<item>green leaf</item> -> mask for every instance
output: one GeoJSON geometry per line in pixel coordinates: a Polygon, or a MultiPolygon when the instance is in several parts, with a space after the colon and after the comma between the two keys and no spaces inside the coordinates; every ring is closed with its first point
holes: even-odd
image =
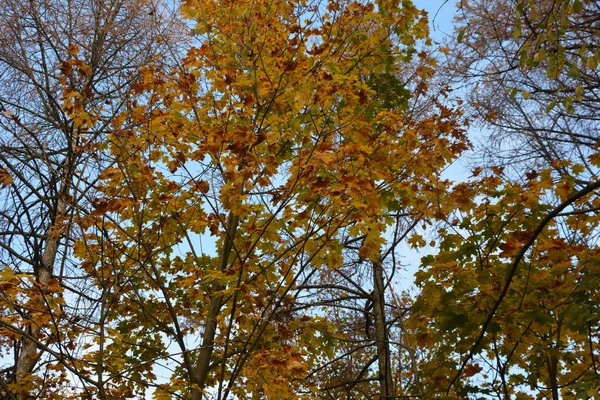
{"type": "Polygon", "coordinates": [[[574,111],[573,100],[573,96],[568,96],[562,102],[566,112],[570,114],[572,114],[574,111]]]}
{"type": "Polygon", "coordinates": [[[582,101],[583,95],[583,88],[581,85],[577,85],[575,89],[575,96],[577,101],[580,102],[582,101]]]}
{"type": "Polygon", "coordinates": [[[496,334],[501,332],[502,330],[502,328],[499,323],[495,322],[491,322],[487,330],[488,333],[492,334],[496,334]]]}
{"type": "Polygon", "coordinates": [[[542,47],[535,55],[533,59],[538,62],[539,62],[545,59],[546,55],[546,51],[544,47],[542,47]]]}
{"type": "Polygon", "coordinates": [[[521,36],[521,32],[522,33],[520,24],[516,24],[513,33],[513,38],[517,39],[518,38],[521,36]]]}
{"type": "Polygon", "coordinates": [[[555,107],[557,103],[556,99],[549,104],[548,105],[545,110],[548,113],[552,111],[555,107]]]}
{"type": "Polygon", "coordinates": [[[444,331],[452,331],[457,328],[462,327],[468,322],[468,316],[465,314],[459,314],[454,312],[450,312],[448,316],[444,318],[440,321],[441,323],[440,328],[444,331]]]}
{"type": "Polygon", "coordinates": [[[571,63],[569,67],[569,73],[572,77],[576,79],[580,77],[580,71],[579,69],[575,63],[571,63]]]}

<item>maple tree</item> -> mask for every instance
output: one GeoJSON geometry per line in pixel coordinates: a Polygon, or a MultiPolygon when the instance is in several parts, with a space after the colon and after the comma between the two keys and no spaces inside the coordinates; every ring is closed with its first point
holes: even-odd
{"type": "Polygon", "coordinates": [[[103,384],[97,397],[135,397],[153,388],[155,398],[250,397],[255,398],[390,397],[413,390],[401,365],[405,350],[389,343],[402,317],[400,299],[391,318],[389,274],[400,266],[395,258],[396,246],[412,232],[416,221],[425,221],[446,208],[442,198],[449,183],[440,178],[441,170],[468,146],[456,110],[442,104],[436,96],[427,96],[435,63],[416,48],[418,40],[427,40],[427,19],[411,2],[297,1],[185,1],[181,12],[192,21],[198,45],[191,47],[176,69],[166,74],[150,66],[144,69],[135,87],[137,95],[149,101],[120,115],[101,150],[111,153],[117,162],[102,172],[100,192],[85,223],[94,227],[73,249],[102,296],[101,324],[94,333],[86,358],[103,384]],[[166,379],[158,379],[158,372],[170,370],[166,379]]]}
{"type": "Polygon", "coordinates": [[[593,398],[599,391],[597,367],[598,359],[597,214],[598,166],[596,104],[597,61],[599,54],[594,46],[599,31],[592,21],[597,18],[598,4],[586,1],[526,2],[464,1],[459,19],[455,44],[442,49],[448,56],[450,74],[457,83],[467,86],[466,107],[492,134],[485,160],[492,165],[476,168],[470,180],[453,187],[456,210],[439,230],[440,248],[438,253],[425,259],[417,280],[421,293],[414,306],[409,323],[421,350],[423,383],[429,392],[457,396],[485,395],[503,398],[593,398]]]}
{"type": "Polygon", "coordinates": [[[0,345],[3,354],[0,387],[2,399],[27,398],[30,391],[43,398],[57,398],[70,390],[68,372],[77,372],[81,367],[77,359],[86,329],[94,329],[96,292],[73,257],[72,245],[81,233],[81,220],[91,209],[90,200],[94,198],[99,170],[110,163],[110,158],[96,152],[95,145],[104,139],[113,118],[127,106],[127,93],[141,66],[151,62],[160,51],[174,50],[170,36],[175,30],[174,20],[165,8],[155,12],[158,2],[116,2],[99,0],[78,3],[62,1],[26,2],[7,0],[0,5],[0,112],[0,293],[0,345]]]}

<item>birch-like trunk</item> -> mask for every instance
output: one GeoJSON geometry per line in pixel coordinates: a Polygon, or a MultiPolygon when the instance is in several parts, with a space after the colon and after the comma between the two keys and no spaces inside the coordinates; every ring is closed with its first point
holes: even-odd
{"type": "MultiPolygon", "coordinates": [[[[48,289],[49,284],[52,277],[61,238],[61,233],[54,233],[55,229],[59,232],[61,228],[59,225],[66,214],[67,205],[65,200],[68,193],[68,183],[66,179],[63,179],[59,192],[53,218],[48,230],[46,244],[42,254],[41,262],[36,271],[34,271],[37,285],[37,289],[40,293],[36,301],[36,308],[43,311],[47,306],[45,299],[46,296],[50,296],[48,289]]],[[[17,384],[32,373],[41,354],[38,348],[37,342],[42,327],[37,324],[35,320],[31,320],[26,330],[26,335],[23,336],[21,346],[16,365],[16,380],[17,384]]],[[[27,395],[20,395],[19,399],[26,399],[27,395]]]]}

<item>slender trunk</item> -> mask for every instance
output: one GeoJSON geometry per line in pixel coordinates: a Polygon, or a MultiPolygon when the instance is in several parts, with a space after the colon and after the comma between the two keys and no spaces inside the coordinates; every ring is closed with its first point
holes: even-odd
{"type": "MultiPolygon", "coordinates": [[[[49,283],[53,275],[54,266],[60,243],[61,236],[59,232],[54,232],[55,229],[61,229],[62,219],[66,214],[66,204],[65,199],[68,193],[68,185],[66,179],[62,179],[53,220],[48,230],[46,245],[43,251],[40,264],[35,272],[36,276],[37,290],[40,290],[40,294],[36,301],[36,308],[43,311],[46,307],[45,296],[49,296],[48,291],[49,283]]],[[[41,331],[41,326],[37,325],[33,319],[26,329],[26,334],[22,339],[21,349],[16,364],[16,377],[17,383],[21,380],[29,375],[34,369],[40,355],[36,341],[41,331]]],[[[24,399],[28,397],[24,395],[19,397],[24,399]]]]}
{"type": "Polygon", "coordinates": [[[373,301],[373,309],[375,317],[375,326],[377,346],[378,365],[379,369],[380,398],[385,399],[392,398],[394,395],[391,365],[388,331],[386,322],[385,309],[384,283],[383,274],[383,265],[379,260],[373,263],[373,282],[374,286],[373,301]]]}
{"type": "Polygon", "coordinates": [[[559,391],[558,381],[557,377],[558,367],[558,360],[556,356],[553,355],[548,357],[548,367],[549,373],[550,383],[552,394],[552,400],[560,400],[559,391]]]}
{"type": "MultiPolygon", "coordinates": [[[[214,343],[218,322],[218,316],[223,303],[223,298],[222,291],[224,287],[215,281],[212,285],[208,313],[206,317],[205,326],[201,347],[199,353],[199,358],[193,374],[193,379],[198,388],[192,390],[191,400],[201,400],[209,372],[210,362],[214,347],[214,343]]],[[[239,217],[230,214],[228,218],[223,247],[219,259],[218,269],[222,271],[228,266],[239,221],[239,217]]]]}
{"type": "MultiPolygon", "coordinates": [[[[558,343],[560,343],[561,337],[561,320],[556,314],[555,318],[557,323],[556,336],[555,342],[552,346],[552,349],[550,353],[547,357],[550,385],[552,393],[552,400],[560,400],[559,391],[558,375],[559,369],[559,360],[557,356],[557,351],[558,343]]],[[[552,335],[552,332],[549,333],[552,335]]]]}

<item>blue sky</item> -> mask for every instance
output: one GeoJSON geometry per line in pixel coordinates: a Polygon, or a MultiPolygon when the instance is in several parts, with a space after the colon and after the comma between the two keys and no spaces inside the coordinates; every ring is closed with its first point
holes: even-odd
{"type": "Polygon", "coordinates": [[[452,29],[452,21],[456,11],[456,0],[413,0],[414,4],[418,7],[426,10],[429,14],[429,20],[431,28],[431,35],[435,40],[439,40],[446,34],[450,34],[452,29]]]}

